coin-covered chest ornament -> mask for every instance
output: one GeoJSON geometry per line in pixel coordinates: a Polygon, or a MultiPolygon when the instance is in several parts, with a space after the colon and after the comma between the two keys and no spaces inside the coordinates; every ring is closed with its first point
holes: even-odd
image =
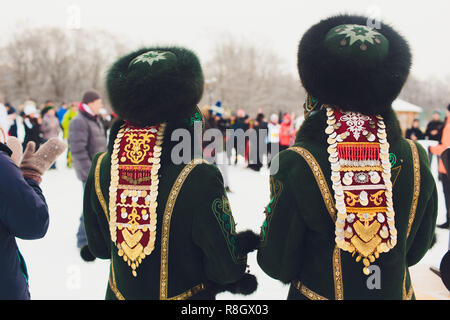
{"type": "Polygon", "coordinates": [[[328,149],[332,184],[337,212],[337,217],[335,225],[335,240],[338,247],[353,254],[358,262],[362,260],[364,274],[370,275],[369,267],[381,253],[387,252],[397,244],[397,231],[395,227],[395,216],[392,197],[391,166],[389,158],[389,144],[387,140],[386,128],[382,115],[370,116],[355,112],[344,112],[336,108],[327,107],[327,126],[325,131],[328,136],[328,149]]]}
{"type": "Polygon", "coordinates": [[[111,239],[118,248],[118,254],[130,266],[133,277],[137,276],[137,269],[145,257],[151,254],[155,247],[157,218],[157,202],[159,178],[158,173],[161,166],[160,159],[165,127],[165,123],[153,126],[142,128],[125,123],[121,128],[116,137],[111,158],[111,174],[109,211],[110,215],[110,229],[111,239]]]}

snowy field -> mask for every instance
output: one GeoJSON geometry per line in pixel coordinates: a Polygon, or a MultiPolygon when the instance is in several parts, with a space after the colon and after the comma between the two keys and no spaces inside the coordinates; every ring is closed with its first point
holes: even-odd
{"type": "MultiPolygon", "coordinates": [[[[104,299],[109,272],[109,261],[98,259],[94,262],[90,263],[83,262],[76,247],[76,235],[82,208],[82,185],[76,178],[74,170],[68,169],[65,164],[65,156],[63,155],[57,160],[57,170],[51,170],[45,174],[41,185],[50,210],[50,224],[47,235],[42,240],[28,241],[17,240],[19,247],[27,263],[30,279],[30,290],[32,299],[46,300],[76,299],[97,300],[104,299]]],[[[259,233],[259,229],[264,219],[264,209],[269,199],[269,174],[266,168],[258,173],[239,166],[229,166],[230,187],[233,192],[228,195],[237,225],[237,231],[249,229],[259,233]]],[[[255,251],[249,255],[250,271],[258,277],[259,288],[253,295],[246,297],[225,293],[218,295],[217,299],[283,300],[287,297],[288,287],[264,274],[257,264],[255,251]]],[[[437,229],[438,242],[427,254],[418,265],[413,268],[413,282],[416,291],[420,290],[420,284],[414,283],[415,278],[429,285],[430,279],[439,284],[438,277],[428,271],[430,266],[439,266],[442,257],[448,249],[449,235],[448,230],[437,229]]],[[[440,194],[438,224],[443,222],[445,218],[445,208],[441,184],[437,184],[440,194]]],[[[428,291],[426,297],[442,299],[449,298],[442,285],[436,287],[437,295],[431,295],[428,291]]],[[[437,172],[437,164],[433,163],[433,172],[437,172]]]]}

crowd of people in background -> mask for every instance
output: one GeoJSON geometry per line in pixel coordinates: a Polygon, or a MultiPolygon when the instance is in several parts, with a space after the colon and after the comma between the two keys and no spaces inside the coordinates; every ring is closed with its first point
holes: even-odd
{"type": "Polygon", "coordinates": [[[428,152],[429,158],[431,163],[435,156],[439,158],[438,167],[438,176],[442,184],[445,200],[447,212],[446,217],[446,222],[437,226],[440,228],[447,229],[449,228],[450,214],[450,179],[448,178],[446,169],[441,156],[446,149],[450,147],[450,105],[447,105],[445,118],[441,113],[441,111],[437,109],[433,111],[432,118],[428,123],[424,132],[420,127],[420,123],[419,119],[414,119],[411,127],[406,130],[405,135],[406,138],[416,141],[423,140],[435,141],[435,145],[429,145],[428,152]]]}
{"type": "MultiPolygon", "coordinates": [[[[68,103],[62,102],[59,106],[51,100],[47,100],[43,105],[39,106],[33,100],[26,100],[23,104],[16,108],[12,106],[10,102],[0,103],[6,110],[9,120],[9,129],[8,136],[21,137],[23,142],[24,149],[29,141],[33,141],[36,145],[36,150],[41,145],[53,137],[61,137],[67,141],[69,137],[69,125],[71,121],[78,113],[82,102],[77,101],[68,103]],[[23,126],[23,133],[19,132],[18,121],[21,121],[23,126]]],[[[113,113],[109,114],[103,107],[100,112],[100,119],[105,127],[105,135],[116,116],[113,113]]],[[[72,159],[70,149],[67,152],[67,167],[72,168],[72,159]]],[[[56,169],[55,163],[50,169],[56,169]]]]}
{"type": "MultiPolygon", "coordinates": [[[[213,106],[206,105],[202,109],[203,116],[206,120],[206,129],[213,128],[220,130],[225,140],[232,139],[232,147],[225,150],[228,164],[237,164],[239,156],[244,160],[246,167],[259,172],[265,163],[270,167],[270,162],[277,153],[290,147],[294,143],[296,130],[298,130],[299,124],[294,121],[294,113],[272,113],[266,121],[266,115],[259,109],[255,117],[251,117],[244,109],[238,109],[236,113],[232,113],[223,107],[220,100],[213,106]],[[244,148],[238,148],[238,139],[236,135],[226,136],[226,129],[232,129],[235,134],[239,130],[246,132],[250,129],[255,130],[257,139],[253,141],[246,136],[244,148]],[[249,155],[252,149],[256,149],[257,159],[252,162],[249,155]],[[265,145],[265,150],[260,150],[262,145],[265,145]]],[[[224,141],[223,146],[231,145],[224,141]]],[[[208,142],[204,142],[204,146],[208,144],[208,142]]]]}
{"type": "Polygon", "coordinates": [[[442,132],[445,123],[442,119],[441,111],[437,109],[433,111],[433,112],[431,121],[427,124],[425,131],[420,128],[420,123],[419,119],[414,119],[411,127],[405,131],[405,136],[407,138],[415,141],[420,140],[428,140],[439,141],[441,140],[442,132]]]}
{"type": "MultiPolygon", "coordinates": [[[[225,138],[227,129],[237,130],[241,128],[244,132],[251,128],[257,131],[264,130],[267,134],[263,137],[266,148],[266,161],[268,165],[277,152],[282,151],[290,147],[295,142],[295,135],[301,124],[302,117],[295,118],[294,113],[281,112],[269,114],[269,118],[259,109],[255,117],[251,117],[244,109],[239,109],[234,113],[223,107],[220,100],[214,106],[205,105],[202,109],[203,116],[206,122],[205,129],[212,128],[219,129],[225,138]]],[[[47,100],[40,108],[33,100],[27,100],[16,109],[8,102],[2,104],[6,110],[11,124],[7,135],[18,137],[19,133],[18,120],[23,122],[23,148],[30,141],[34,141],[37,148],[43,143],[54,137],[62,136],[65,141],[69,139],[69,126],[71,121],[78,113],[82,104],[81,102],[63,102],[58,106],[51,100],[47,100]]],[[[432,118],[422,131],[419,119],[414,119],[412,125],[405,132],[405,138],[413,140],[429,140],[441,142],[444,128],[448,117],[443,117],[439,109],[433,111],[432,118]]],[[[234,136],[233,150],[224,150],[229,164],[237,164],[239,155],[243,158],[247,167],[256,171],[260,170],[263,165],[263,158],[258,155],[257,163],[249,162],[249,153],[251,148],[257,148],[261,145],[260,134],[254,146],[250,144],[250,140],[246,138],[246,145],[243,152],[236,147],[237,140],[234,136]]],[[[99,110],[99,118],[103,125],[106,134],[116,117],[114,113],[109,114],[104,107],[99,110]]],[[[67,153],[67,166],[71,167],[72,163],[70,149],[67,153]]],[[[430,162],[434,154],[430,151],[430,162]]],[[[223,141],[225,147],[227,141],[223,141]]]]}
{"type": "MultiPolygon", "coordinates": [[[[204,150],[204,155],[216,161],[219,157],[225,161],[217,161],[219,166],[224,163],[237,165],[239,156],[244,162],[246,167],[259,172],[265,163],[269,168],[272,159],[277,153],[286,149],[293,145],[295,140],[295,135],[302,122],[302,115],[296,118],[294,113],[283,112],[273,113],[267,117],[260,108],[254,118],[243,109],[239,109],[234,113],[223,107],[221,101],[217,101],[213,106],[206,105],[201,108],[206,124],[205,129],[212,128],[219,129],[225,138],[223,142],[224,150],[204,150]],[[256,142],[246,138],[244,148],[237,148],[237,137],[226,137],[226,129],[241,130],[245,132],[249,129],[254,129],[258,133],[263,129],[264,135],[258,134],[256,142]],[[251,149],[256,149],[257,155],[256,162],[249,159],[251,149]],[[232,144],[233,148],[226,148],[228,139],[233,139],[232,144]],[[265,145],[265,150],[260,150],[260,145],[265,145]]],[[[82,106],[82,102],[63,102],[58,106],[51,100],[47,100],[40,108],[33,100],[28,100],[16,109],[8,102],[2,104],[6,110],[10,123],[10,128],[7,135],[18,137],[19,133],[18,121],[22,121],[23,127],[23,148],[30,141],[34,141],[37,148],[51,138],[60,136],[68,142],[69,136],[69,124],[78,113],[82,106]]],[[[405,131],[405,138],[413,140],[428,140],[441,142],[446,120],[439,109],[433,111],[432,118],[422,131],[419,119],[414,119],[412,126],[405,131]]],[[[103,125],[106,135],[116,117],[114,113],[109,114],[103,106],[99,112],[99,119],[103,125]]],[[[69,145],[67,153],[67,167],[72,168],[72,157],[69,145]]],[[[223,167],[225,183],[227,187],[228,180],[226,171],[223,167]]],[[[433,158],[433,153],[429,150],[430,162],[433,158]]],[[[52,169],[57,168],[53,164],[52,169]]],[[[204,143],[204,147],[209,143],[204,143]]]]}

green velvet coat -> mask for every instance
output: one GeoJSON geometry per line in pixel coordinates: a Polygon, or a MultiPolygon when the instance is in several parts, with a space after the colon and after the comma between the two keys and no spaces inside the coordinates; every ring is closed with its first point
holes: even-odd
{"type": "Polygon", "coordinates": [[[237,252],[235,226],[220,172],[215,166],[203,162],[175,165],[170,160],[170,133],[166,134],[161,162],[158,196],[156,240],[154,251],[143,260],[137,270],[137,277],[134,277],[128,264],[119,256],[117,247],[111,240],[109,228],[109,195],[111,158],[111,142],[114,138],[113,127],[109,151],[104,154],[97,154],[93,160],[84,195],[84,217],[89,249],[98,258],[111,260],[110,275],[105,299],[214,299],[214,294],[209,290],[209,284],[226,285],[237,281],[245,274],[247,256],[240,256],[237,252]]]}
{"type": "Polygon", "coordinates": [[[261,229],[261,245],[257,257],[259,265],[268,275],[285,283],[291,283],[288,299],[414,299],[408,267],[418,263],[430,247],[434,236],[437,213],[437,193],[434,179],[430,171],[428,157],[424,149],[418,144],[410,142],[401,137],[398,121],[392,111],[384,115],[391,152],[396,156],[396,162],[392,168],[393,196],[395,215],[395,222],[398,233],[398,243],[390,252],[380,254],[373,264],[380,268],[367,277],[362,271],[362,262],[357,263],[351,253],[336,248],[334,217],[336,213],[334,205],[334,195],[330,178],[331,171],[328,159],[326,136],[324,132],[326,125],[326,112],[322,110],[306,120],[299,131],[294,147],[279,154],[279,170],[271,176],[271,199],[266,209],[266,219],[261,229]],[[327,199],[326,189],[332,190],[327,199]],[[321,179],[318,166],[323,174],[321,179]],[[317,166],[314,170],[314,158],[317,166]]]}

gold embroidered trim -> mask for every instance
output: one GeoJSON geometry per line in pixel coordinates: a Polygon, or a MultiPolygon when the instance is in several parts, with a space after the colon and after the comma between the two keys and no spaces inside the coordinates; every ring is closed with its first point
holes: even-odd
{"type": "Polygon", "coordinates": [[[287,150],[294,151],[303,157],[310,167],[312,171],[318,186],[321,193],[327,209],[333,221],[337,218],[335,217],[336,211],[334,204],[332,195],[330,191],[324,175],[320,166],[315,159],[311,153],[307,150],[303,148],[299,147],[292,147],[287,150]]]}
{"type": "MultiPolygon", "coordinates": [[[[107,212],[106,202],[103,195],[100,185],[100,169],[102,160],[106,153],[102,153],[98,158],[95,170],[95,179],[94,179],[96,195],[101,205],[105,215],[109,224],[108,210],[107,212]]],[[[110,288],[113,292],[118,300],[126,300],[117,288],[115,277],[113,262],[113,258],[111,255],[111,276],[108,281],[110,288]]]]}
{"type": "Polygon", "coordinates": [[[396,171],[396,175],[393,182],[393,186],[394,186],[399,175],[401,170],[402,166],[398,166],[393,168],[392,167],[391,172],[394,171],[396,171]]]}
{"type": "MultiPolygon", "coordinates": [[[[315,178],[321,192],[323,200],[328,211],[334,223],[336,218],[335,215],[336,211],[335,206],[332,195],[329,188],[323,173],[317,161],[311,153],[305,149],[301,147],[292,147],[287,150],[294,151],[303,157],[310,167],[313,172],[315,178]]],[[[332,262],[333,266],[333,275],[335,291],[335,300],[344,300],[343,288],[344,290],[343,281],[341,258],[341,251],[336,245],[333,254],[332,262]]]]}
{"type": "Polygon", "coordinates": [[[109,279],[109,284],[111,289],[115,295],[118,300],[125,300],[124,296],[123,296],[117,288],[117,286],[115,278],[114,267],[113,262],[113,258],[111,255],[111,276],[109,279]],[[111,278],[112,276],[112,280],[111,278]]]}
{"type": "Polygon", "coordinates": [[[355,207],[351,208],[348,208],[347,211],[349,213],[365,213],[363,212],[370,213],[385,212],[387,211],[387,207],[355,207]]]}
{"type": "Polygon", "coordinates": [[[328,299],[320,295],[309,289],[303,284],[299,281],[298,280],[294,280],[293,279],[292,284],[296,289],[300,291],[300,293],[307,297],[308,299],[313,300],[328,300],[328,299]]]}
{"type": "Polygon", "coordinates": [[[341,171],[347,172],[348,171],[383,171],[381,167],[381,170],[380,167],[372,166],[354,167],[356,166],[341,166],[341,171]]]}
{"type": "Polygon", "coordinates": [[[96,165],[94,178],[95,185],[95,189],[97,196],[98,199],[105,214],[106,218],[109,224],[109,218],[105,200],[102,193],[100,185],[100,169],[102,160],[106,153],[102,153],[99,157],[96,165]]]}
{"type": "Polygon", "coordinates": [[[405,270],[403,284],[402,295],[402,299],[405,300],[411,300],[414,293],[413,287],[411,282],[410,287],[407,294],[406,289],[406,284],[407,272],[408,268],[406,266],[405,270]]]}
{"type": "Polygon", "coordinates": [[[191,297],[197,293],[205,289],[205,285],[202,283],[194,287],[179,295],[166,299],[169,300],[185,300],[191,297]]]}
{"type": "Polygon", "coordinates": [[[342,269],[341,258],[341,252],[340,248],[336,245],[334,250],[333,251],[333,274],[335,290],[335,300],[343,300],[344,298],[344,293],[342,269]]]}
{"type": "MultiPolygon", "coordinates": [[[[415,144],[412,140],[406,139],[410,145],[413,158],[414,180],[413,195],[410,213],[408,223],[407,238],[409,237],[416,212],[420,190],[420,161],[417,148],[415,144]]],[[[404,274],[403,287],[402,292],[403,300],[411,300],[414,293],[413,287],[411,282],[408,292],[406,292],[406,284],[407,272],[408,268],[406,268],[404,274]]]]}
{"type": "Polygon", "coordinates": [[[409,217],[408,225],[407,238],[408,238],[411,231],[412,224],[415,218],[415,215],[417,207],[420,190],[420,164],[418,152],[417,148],[414,142],[410,140],[407,140],[410,145],[412,153],[413,158],[414,176],[414,181],[413,196],[410,214],[409,217]]]}
{"type": "Polygon", "coordinates": [[[164,213],[163,220],[161,240],[161,256],[160,279],[160,300],[168,300],[168,268],[169,246],[170,224],[173,211],[178,195],[183,185],[185,180],[190,173],[196,166],[198,164],[207,162],[202,159],[195,159],[185,166],[178,176],[173,185],[168,197],[164,213]]]}

